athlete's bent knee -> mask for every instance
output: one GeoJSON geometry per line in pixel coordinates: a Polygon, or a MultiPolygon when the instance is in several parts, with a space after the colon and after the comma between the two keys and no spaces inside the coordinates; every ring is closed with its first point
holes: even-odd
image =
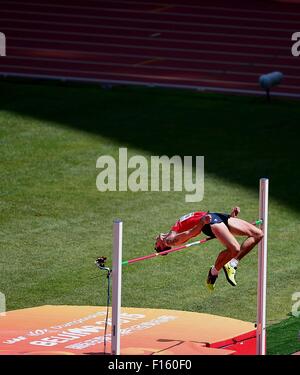
{"type": "Polygon", "coordinates": [[[229,246],[231,247],[229,249],[233,258],[237,256],[239,254],[240,250],[240,245],[236,244],[236,245],[229,246]]]}
{"type": "Polygon", "coordinates": [[[257,242],[261,241],[264,236],[264,234],[262,230],[258,229],[258,230],[255,234],[255,236],[254,236],[257,242]]]}

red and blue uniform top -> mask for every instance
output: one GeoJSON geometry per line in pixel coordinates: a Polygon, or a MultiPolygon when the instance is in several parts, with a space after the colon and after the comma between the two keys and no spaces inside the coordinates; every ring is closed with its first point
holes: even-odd
{"type": "Polygon", "coordinates": [[[198,224],[199,224],[200,219],[208,213],[207,211],[204,212],[200,211],[196,211],[187,214],[179,218],[179,220],[172,226],[171,230],[176,232],[179,233],[189,230],[196,226],[198,224]]]}

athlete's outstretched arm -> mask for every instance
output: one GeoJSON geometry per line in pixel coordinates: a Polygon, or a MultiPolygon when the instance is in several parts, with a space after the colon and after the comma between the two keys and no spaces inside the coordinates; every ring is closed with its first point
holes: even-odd
{"type": "Polygon", "coordinates": [[[199,223],[192,228],[186,231],[179,233],[174,232],[176,231],[171,231],[168,236],[164,240],[167,246],[175,246],[180,245],[186,242],[191,238],[196,236],[200,234],[204,225],[209,224],[211,221],[211,215],[208,214],[206,215],[200,219],[199,223]]]}

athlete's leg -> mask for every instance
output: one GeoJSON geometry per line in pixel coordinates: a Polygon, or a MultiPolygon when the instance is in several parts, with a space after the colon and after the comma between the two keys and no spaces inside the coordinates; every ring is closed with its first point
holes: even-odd
{"type": "Polygon", "coordinates": [[[263,235],[262,231],[258,228],[251,224],[243,220],[239,219],[235,217],[228,218],[228,226],[231,233],[237,236],[247,236],[246,240],[242,243],[239,253],[235,257],[225,264],[223,268],[227,281],[233,286],[237,285],[235,278],[238,264],[241,259],[252,250],[255,245],[262,239],[263,235]]]}
{"type": "Polygon", "coordinates": [[[209,271],[206,282],[207,287],[211,290],[214,290],[216,279],[217,281],[219,271],[233,258],[236,257],[240,249],[240,245],[224,223],[223,222],[217,223],[210,226],[213,233],[218,240],[225,246],[226,250],[221,251],[217,258],[215,264],[209,271]]]}
{"type": "Polygon", "coordinates": [[[218,256],[215,262],[215,268],[218,272],[222,269],[223,265],[229,262],[232,258],[232,253],[228,249],[224,249],[226,250],[221,251],[218,256]]]}
{"type": "Polygon", "coordinates": [[[218,224],[211,225],[211,229],[216,238],[226,247],[226,250],[222,251],[217,258],[215,265],[217,271],[221,270],[222,268],[229,260],[238,256],[240,250],[240,246],[238,242],[230,231],[224,223],[216,223],[218,224]]]}
{"type": "Polygon", "coordinates": [[[255,246],[263,237],[263,232],[258,228],[252,224],[245,221],[241,219],[231,217],[228,221],[228,226],[230,231],[233,235],[240,236],[247,236],[247,238],[242,244],[239,253],[234,257],[239,261],[252,250],[255,246]]]}

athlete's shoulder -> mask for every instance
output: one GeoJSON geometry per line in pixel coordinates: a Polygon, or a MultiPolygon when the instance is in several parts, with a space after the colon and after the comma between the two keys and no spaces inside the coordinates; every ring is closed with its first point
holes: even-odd
{"type": "Polygon", "coordinates": [[[179,218],[179,222],[185,221],[189,219],[196,218],[200,218],[204,216],[207,212],[205,211],[195,211],[188,213],[184,215],[179,218]]]}
{"type": "Polygon", "coordinates": [[[201,216],[201,217],[207,214],[209,212],[207,211],[196,211],[193,213],[197,216],[201,216]]]}

